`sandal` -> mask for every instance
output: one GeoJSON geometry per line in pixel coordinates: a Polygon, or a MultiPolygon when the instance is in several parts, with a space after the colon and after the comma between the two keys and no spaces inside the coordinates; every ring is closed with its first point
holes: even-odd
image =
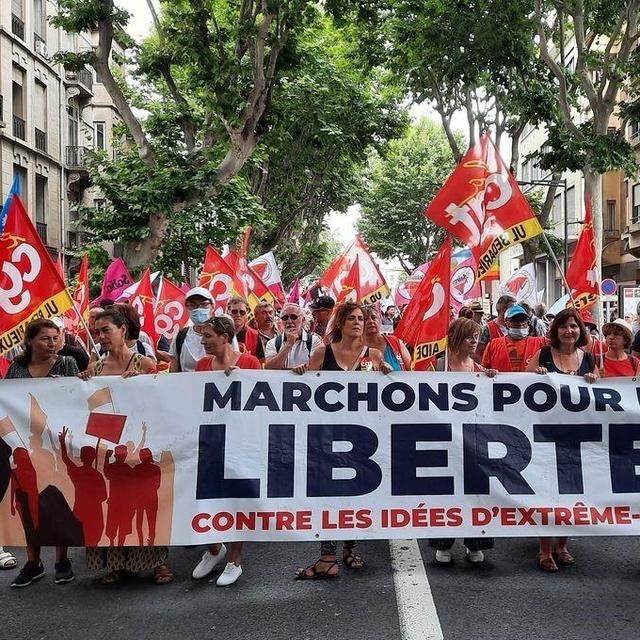
{"type": "Polygon", "coordinates": [[[17,565],[17,561],[15,557],[9,552],[2,552],[0,555],[0,569],[5,569],[7,570],[15,568],[17,565]]]}
{"type": "Polygon", "coordinates": [[[556,560],[558,565],[563,566],[569,566],[575,564],[575,560],[573,556],[567,551],[569,550],[565,550],[556,553],[556,560]]]}
{"type": "Polygon", "coordinates": [[[347,551],[347,555],[343,555],[343,562],[349,569],[354,570],[362,570],[365,566],[365,562],[363,558],[354,552],[353,548],[344,550],[347,551]]]}
{"type": "Polygon", "coordinates": [[[544,571],[554,573],[558,571],[558,567],[556,563],[552,557],[550,558],[539,558],[539,568],[544,571]]]}
{"type": "Polygon", "coordinates": [[[340,575],[338,569],[334,573],[330,573],[334,566],[338,568],[338,564],[337,560],[331,561],[318,560],[313,564],[305,568],[296,569],[295,580],[310,580],[321,579],[336,578],[340,575]],[[320,563],[324,563],[328,565],[326,569],[323,571],[318,570],[316,566],[320,563]]]}
{"type": "Polygon", "coordinates": [[[170,568],[165,564],[158,566],[154,568],[154,580],[156,585],[163,585],[171,583],[174,579],[174,576],[170,568]]]}
{"type": "Polygon", "coordinates": [[[104,585],[108,585],[113,584],[120,581],[123,577],[121,571],[111,571],[100,578],[100,584],[104,585]]]}

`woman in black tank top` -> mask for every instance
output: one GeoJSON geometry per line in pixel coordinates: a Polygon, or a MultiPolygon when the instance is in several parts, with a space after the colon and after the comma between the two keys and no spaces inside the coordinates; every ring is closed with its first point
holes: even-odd
{"type": "MultiPolygon", "coordinates": [[[[588,382],[594,382],[598,377],[595,359],[593,355],[582,350],[583,346],[587,344],[588,338],[587,329],[576,309],[563,309],[554,319],[549,330],[549,344],[541,348],[533,357],[527,366],[526,371],[542,374],[553,373],[582,376],[588,382]]],[[[568,550],[567,545],[568,537],[560,537],[556,539],[554,559],[554,538],[539,538],[539,565],[542,570],[549,572],[558,572],[558,565],[564,566],[574,564],[575,560],[568,550]]]]}
{"type": "MultiPolygon", "coordinates": [[[[333,324],[329,323],[331,343],[320,346],[311,354],[309,370],[334,371],[381,371],[388,373],[392,368],[383,360],[383,355],[379,350],[367,347],[364,343],[364,318],[362,306],[351,303],[346,303],[337,307],[333,324]]],[[[296,578],[302,580],[338,577],[339,567],[336,554],[337,550],[337,541],[323,541],[321,544],[320,557],[313,565],[296,570],[296,578]]],[[[355,552],[356,541],[343,541],[343,563],[348,569],[359,570],[365,567],[364,559],[355,552]]]]}

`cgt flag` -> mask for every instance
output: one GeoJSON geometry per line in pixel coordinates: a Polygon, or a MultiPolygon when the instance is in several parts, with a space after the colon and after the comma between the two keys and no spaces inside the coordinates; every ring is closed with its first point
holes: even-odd
{"type": "Polygon", "coordinates": [[[249,262],[249,266],[252,270],[264,283],[271,291],[277,301],[281,304],[285,304],[285,294],[281,279],[280,271],[277,265],[275,257],[272,251],[270,251],[249,262]]]}
{"type": "Polygon", "coordinates": [[[155,296],[153,290],[151,281],[150,268],[146,268],[142,278],[130,303],[139,312],[141,328],[149,337],[155,349],[159,337],[156,330],[155,323],[155,296]]]}
{"type": "Polygon", "coordinates": [[[488,134],[484,134],[478,144],[469,150],[425,211],[425,215],[469,247],[476,261],[478,280],[482,279],[490,270],[497,257],[503,250],[540,234],[543,230],[536,216],[513,176],[503,161],[488,134]]]}
{"type": "Polygon", "coordinates": [[[23,343],[25,328],[32,319],[41,317],[48,318],[62,315],[72,307],[72,301],[64,282],[56,268],[51,256],[42,243],[19,197],[14,194],[11,198],[5,226],[0,239],[0,355],[23,343]]]}
{"type": "Polygon", "coordinates": [[[242,296],[248,301],[251,313],[258,303],[262,301],[266,301],[272,304],[275,304],[275,296],[267,286],[261,279],[249,266],[245,257],[237,251],[231,250],[223,257],[234,272],[240,275],[245,287],[246,295],[242,296]]]}
{"type": "Polygon", "coordinates": [[[82,259],[77,282],[72,297],[74,303],[74,307],[67,311],[64,316],[65,328],[70,331],[77,334],[81,332],[83,324],[82,320],[86,321],[88,316],[89,304],[89,287],[88,264],[88,256],[86,253],[82,259]]]}
{"type": "Polygon", "coordinates": [[[572,296],[575,307],[579,309],[591,306],[596,302],[600,294],[599,279],[597,267],[597,259],[593,224],[591,195],[587,194],[585,201],[586,208],[583,228],[578,240],[566,274],[566,281],[572,291],[572,296]]]}
{"type": "Polygon", "coordinates": [[[450,317],[450,295],[452,240],[448,237],[420,283],[399,324],[395,331],[395,335],[414,347],[412,363],[412,370],[424,371],[432,367],[435,357],[446,349],[446,338],[450,317]]]}
{"type": "Polygon", "coordinates": [[[344,303],[359,303],[361,299],[361,288],[359,264],[359,256],[356,257],[350,269],[346,279],[342,283],[342,288],[336,300],[336,305],[344,303]]]}
{"type": "Polygon", "coordinates": [[[221,255],[209,244],[206,250],[204,263],[200,275],[198,284],[203,287],[209,290],[215,301],[215,306],[214,313],[217,315],[224,313],[228,300],[235,294],[246,298],[246,288],[242,279],[233,270],[221,255]]]}
{"type": "Polygon", "coordinates": [[[164,336],[169,340],[175,339],[178,333],[189,322],[189,314],[185,304],[185,293],[167,278],[162,277],[159,285],[155,308],[155,327],[157,336],[164,336]]]}

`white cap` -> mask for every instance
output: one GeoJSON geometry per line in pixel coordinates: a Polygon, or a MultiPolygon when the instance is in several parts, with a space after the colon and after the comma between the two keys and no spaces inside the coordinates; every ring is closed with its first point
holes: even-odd
{"type": "Polygon", "coordinates": [[[200,296],[208,300],[213,303],[214,303],[213,297],[210,291],[203,287],[195,287],[186,292],[185,301],[191,297],[196,296],[200,296]]]}

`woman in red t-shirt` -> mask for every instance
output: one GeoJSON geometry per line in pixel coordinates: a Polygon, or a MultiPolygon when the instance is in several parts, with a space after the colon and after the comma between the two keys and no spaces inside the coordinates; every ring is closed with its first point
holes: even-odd
{"type": "Polygon", "coordinates": [[[628,355],[625,350],[629,348],[631,344],[633,336],[631,327],[624,319],[618,319],[614,321],[607,323],[603,326],[603,331],[608,349],[602,360],[602,365],[599,360],[601,377],[632,377],[637,375],[639,366],[639,360],[632,355],[628,355]]]}
{"type": "MultiPolygon", "coordinates": [[[[239,353],[233,349],[232,344],[235,334],[235,328],[232,319],[226,316],[211,317],[200,326],[201,342],[207,355],[196,363],[195,371],[199,372],[216,371],[224,371],[227,376],[235,369],[261,369],[261,365],[258,359],[248,352],[239,353]]],[[[242,547],[242,542],[234,542],[229,544],[226,567],[216,582],[217,586],[227,586],[235,583],[242,573],[241,561],[242,547]]],[[[225,545],[217,543],[210,546],[194,570],[193,577],[197,579],[206,577],[225,556],[227,552],[225,545]]]]}

